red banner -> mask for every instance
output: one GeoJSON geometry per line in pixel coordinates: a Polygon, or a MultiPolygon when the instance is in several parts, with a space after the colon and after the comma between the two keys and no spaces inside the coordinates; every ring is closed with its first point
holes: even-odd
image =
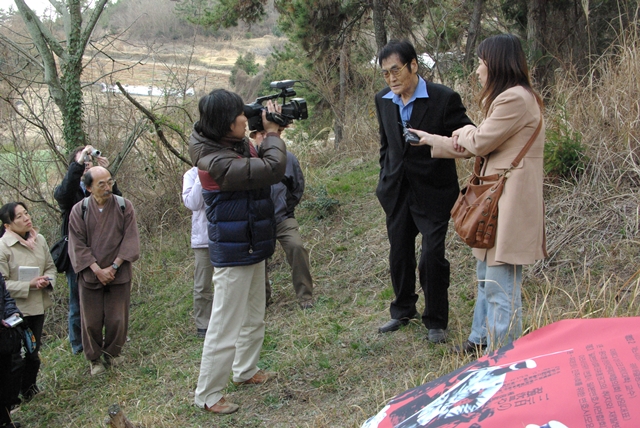
{"type": "Polygon", "coordinates": [[[537,330],[494,352],[456,371],[394,397],[378,414],[365,422],[361,428],[465,427],[476,428],[503,428],[507,427],[538,428],[593,428],[640,427],[640,318],[606,318],[599,319],[564,320],[537,330]]]}

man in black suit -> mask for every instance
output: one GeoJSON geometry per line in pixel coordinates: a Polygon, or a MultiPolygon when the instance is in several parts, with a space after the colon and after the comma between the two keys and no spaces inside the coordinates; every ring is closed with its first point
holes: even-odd
{"type": "Polygon", "coordinates": [[[455,162],[451,159],[431,159],[429,146],[411,146],[403,136],[403,123],[409,127],[444,136],[450,136],[454,130],[472,123],[458,94],[445,86],[428,82],[418,75],[417,53],[411,43],[406,41],[389,41],[379,54],[379,63],[388,87],[376,94],[375,101],[380,130],[380,176],[376,194],[385,212],[390,248],[390,272],[395,298],[390,307],[391,320],[379,328],[380,333],[394,331],[407,324],[411,318],[417,318],[416,303],[418,297],[415,291],[416,269],[415,239],[418,233],[422,234],[421,252],[419,263],[419,279],[425,298],[425,310],[421,318],[428,331],[428,340],[435,343],[444,343],[448,319],[448,292],[450,272],[449,263],[445,257],[445,240],[450,212],[459,192],[455,162]]]}

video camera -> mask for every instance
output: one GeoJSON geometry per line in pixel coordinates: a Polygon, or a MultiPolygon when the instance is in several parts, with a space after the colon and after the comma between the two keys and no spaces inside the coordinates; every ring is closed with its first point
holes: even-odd
{"type": "Polygon", "coordinates": [[[275,81],[270,83],[270,87],[274,89],[280,89],[281,93],[258,97],[253,103],[244,105],[244,113],[247,118],[250,131],[263,131],[262,112],[264,109],[263,102],[273,99],[282,98],[282,104],[281,113],[273,112],[268,112],[266,116],[268,120],[276,123],[283,128],[295,120],[308,119],[308,114],[306,101],[302,98],[293,98],[289,103],[285,103],[286,98],[295,96],[296,93],[292,86],[298,81],[294,80],[285,80],[283,81],[275,81]]]}

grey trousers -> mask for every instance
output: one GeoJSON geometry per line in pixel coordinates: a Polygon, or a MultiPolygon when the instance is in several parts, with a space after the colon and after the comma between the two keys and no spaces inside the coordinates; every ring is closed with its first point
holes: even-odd
{"type": "Polygon", "coordinates": [[[197,329],[207,329],[210,319],[213,301],[213,291],[212,287],[213,267],[211,263],[208,248],[194,248],[195,261],[193,298],[195,323],[197,329]]]}
{"type": "MultiPolygon", "coordinates": [[[[302,303],[312,300],[313,296],[313,284],[310,269],[309,253],[305,248],[299,232],[299,226],[296,218],[289,218],[277,224],[277,238],[286,254],[286,259],[292,270],[292,280],[294,288],[298,301],[302,303]]],[[[271,294],[271,289],[267,275],[265,273],[265,282],[266,300],[269,301],[271,294]]]]}

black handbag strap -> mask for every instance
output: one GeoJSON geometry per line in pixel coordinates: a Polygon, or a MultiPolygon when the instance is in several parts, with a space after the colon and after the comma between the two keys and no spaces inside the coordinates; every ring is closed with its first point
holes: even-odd
{"type": "Polygon", "coordinates": [[[480,176],[480,172],[482,167],[483,162],[483,158],[480,156],[476,156],[475,160],[473,173],[479,180],[488,181],[495,181],[499,179],[499,177],[517,166],[524,157],[531,147],[539,134],[541,130],[543,121],[542,115],[539,122],[537,127],[532,135],[528,141],[516,157],[512,162],[510,166],[504,173],[500,174],[495,174],[488,176],[480,176]]]}

